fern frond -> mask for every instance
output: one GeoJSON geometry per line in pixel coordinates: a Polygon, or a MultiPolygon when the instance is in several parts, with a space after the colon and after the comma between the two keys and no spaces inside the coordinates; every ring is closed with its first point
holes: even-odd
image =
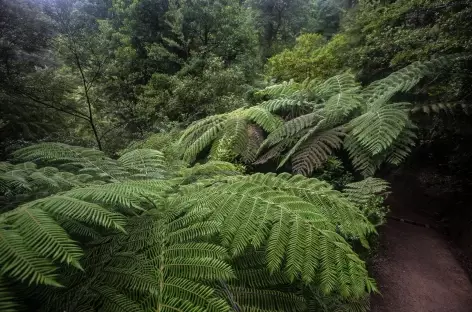
{"type": "Polygon", "coordinates": [[[406,126],[408,121],[408,112],[404,109],[407,107],[407,103],[396,103],[374,107],[362,115],[354,119],[350,123],[351,130],[350,132],[357,142],[365,149],[369,151],[372,155],[376,155],[390,147],[395,140],[406,126]]]}
{"type": "Polygon", "coordinates": [[[250,135],[253,135],[250,131],[256,126],[268,131],[272,131],[281,124],[281,119],[260,106],[246,108],[241,108],[227,114],[221,115],[217,118],[209,117],[189,127],[184,133],[180,141],[181,149],[184,150],[183,155],[184,160],[190,162],[194,162],[197,156],[208,147],[211,146],[210,155],[210,159],[219,160],[230,161],[237,157],[248,153],[247,148],[250,135]]]}
{"type": "Polygon", "coordinates": [[[216,296],[215,289],[204,283],[220,280],[226,281],[234,277],[234,273],[231,267],[224,261],[228,256],[225,248],[207,242],[198,242],[198,238],[202,238],[215,232],[215,223],[181,221],[187,216],[181,214],[181,210],[177,207],[166,207],[172,203],[164,201],[163,206],[158,210],[152,210],[139,217],[133,218],[126,229],[129,234],[123,234],[118,237],[112,237],[104,246],[102,240],[97,242],[98,252],[90,253],[85,261],[89,261],[93,264],[98,262],[104,267],[94,268],[99,276],[95,279],[98,284],[112,286],[114,291],[125,295],[138,292],[137,303],[146,311],[166,310],[179,311],[193,310],[198,311],[228,311],[228,305],[216,296]],[[122,250],[118,255],[115,250],[122,250]]]}
{"type": "Polygon", "coordinates": [[[256,106],[248,108],[244,112],[244,116],[266,131],[270,133],[280,126],[282,125],[282,121],[280,117],[274,115],[268,110],[261,106],[256,106]]]}
{"type": "Polygon", "coordinates": [[[75,146],[59,143],[40,143],[16,151],[12,154],[15,160],[22,161],[32,161],[45,164],[60,164],[69,171],[90,174],[100,179],[117,178],[127,175],[127,172],[115,161],[105,156],[103,152],[94,149],[75,146]]]}
{"type": "Polygon", "coordinates": [[[362,106],[362,99],[359,93],[359,88],[349,89],[350,90],[343,91],[332,96],[324,103],[323,110],[323,115],[329,120],[331,124],[335,124],[344,123],[349,115],[355,110],[362,106]]]}
{"type": "Polygon", "coordinates": [[[382,160],[378,157],[380,155],[372,156],[369,151],[363,148],[352,135],[348,134],[345,138],[344,143],[344,147],[348,152],[353,165],[355,169],[361,172],[364,177],[371,176],[374,174],[381,164],[382,160]]]}
{"type": "Polygon", "coordinates": [[[300,175],[281,174],[277,175],[273,174],[256,174],[246,177],[241,177],[238,179],[246,180],[257,185],[264,185],[276,190],[281,190],[291,195],[297,196],[319,208],[317,212],[323,215],[332,222],[337,224],[342,233],[348,236],[353,236],[361,238],[365,238],[367,234],[375,232],[374,228],[370,224],[356,207],[349,202],[343,199],[341,193],[332,189],[328,183],[312,178],[307,178],[300,175]]]}
{"type": "Polygon", "coordinates": [[[296,108],[314,108],[315,104],[307,101],[302,98],[293,97],[295,98],[278,98],[266,101],[260,104],[261,107],[272,113],[295,109],[296,108]]]}
{"type": "Polygon", "coordinates": [[[195,122],[190,125],[182,134],[179,140],[179,145],[181,145],[185,142],[191,142],[193,141],[214,125],[224,122],[228,118],[228,114],[219,114],[217,115],[209,116],[201,120],[195,122]]]}
{"type": "Polygon", "coordinates": [[[413,146],[414,148],[417,137],[414,131],[417,128],[410,121],[393,143],[391,148],[387,152],[386,162],[394,165],[398,165],[402,163],[409,155],[411,152],[413,146]]]}
{"type": "Polygon", "coordinates": [[[248,124],[246,119],[241,116],[237,116],[229,119],[225,125],[222,131],[221,137],[217,140],[212,148],[210,156],[211,159],[225,161],[229,161],[233,160],[236,156],[244,152],[247,146],[247,142],[248,138],[247,129],[248,124]]]}
{"type": "MultiPolygon", "coordinates": [[[[199,193],[195,206],[210,205],[214,211],[211,219],[221,222],[223,243],[228,245],[233,254],[240,254],[249,246],[260,247],[267,241],[267,266],[273,273],[283,267],[289,278],[294,278],[300,274],[302,279],[306,282],[311,282],[320,271],[331,272],[321,282],[325,287],[325,291],[330,292],[339,287],[339,281],[326,263],[331,260],[332,253],[339,257],[339,261],[349,263],[358,269],[355,277],[344,271],[343,278],[355,279],[358,286],[362,284],[360,276],[367,274],[361,260],[353,260],[356,256],[341,236],[333,232],[337,227],[320,213],[320,208],[305,201],[299,197],[290,195],[284,192],[270,189],[246,182],[237,182],[227,185],[213,186],[199,193]],[[298,235],[298,239],[290,239],[291,233],[305,233],[298,235]],[[311,233],[313,240],[308,241],[306,233],[311,233]],[[303,268],[309,264],[309,271],[303,268]],[[325,244],[321,246],[318,242],[325,244]]],[[[182,198],[186,202],[196,200],[191,198],[182,198]]],[[[358,289],[352,289],[356,294],[358,289]]]]}
{"type": "Polygon", "coordinates": [[[39,255],[47,258],[51,258],[59,262],[63,262],[74,266],[81,269],[79,262],[82,252],[75,242],[70,239],[65,231],[47,213],[40,209],[29,209],[29,207],[21,207],[18,212],[10,216],[9,220],[17,230],[24,240],[26,245],[33,251],[39,255]]]}
{"type": "Polygon", "coordinates": [[[415,105],[413,106],[410,111],[413,114],[421,112],[427,114],[444,112],[449,113],[453,112],[458,105],[461,105],[458,103],[427,103],[429,104],[415,105]]]}
{"type": "Polygon", "coordinates": [[[372,196],[377,195],[386,195],[389,188],[390,188],[390,184],[386,181],[382,179],[369,177],[361,181],[352,183],[346,185],[346,187],[343,191],[348,199],[350,201],[356,204],[361,205],[368,203],[372,196]]]}
{"type": "Polygon", "coordinates": [[[149,200],[162,198],[164,193],[171,190],[172,188],[170,183],[164,180],[145,180],[133,181],[131,180],[126,182],[107,184],[99,186],[93,186],[82,188],[76,188],[63,194],[67,197],[102,205],[106,207],[112,207],[117,210],[128,213],[133,213],[132,209],[141,210],[145,210],[150,204],[149,200]]]}
{"type": "Polygon", "coordinates": [[[463,55],[454,55],[450,56],[447,56],[435,58],[428,61],[417,61],[391,74],[385,78],[371,83],[368,87],[363,90],[363,95],[366,101],[368,107],[374,106],[378,103],[385,103],[395,94],[399,92],[406,92],[413,88],[422,78],[434,74],[438,69],[443,68],[456,61],[469,58],[471,56],[463,55]]]}
{"type": "Polygon", "coordinates": [[[96,292],[100,296],[101,306],[100,310],[104,311],[115,312],[113,311],[121,312],[137,311],[136,312],[142,311],[137,303],[133,301],[126,296],[120,293],[113,288],[103,285],[99,286],[91,286],[91,291],[96,292]]]}
{"type": "Polygon", "coordinates": [[[163,153],[159,151],[151,149],[137,149],[126,153],[118,159],[118,163],[120,164],[129,171],[137,173],[139,175],[144,175],[144,177],[156,177],[156,174],[161,174],[165,171],[166,165],[166,161],[163,153]]]}
{"type": "MultiPolygon", "coordinates": [[[[297,138],[288,138],[281,141],[277,144],[270,148],[270,149],[260,156],[258,158],[254,163],[255,164],[262,164],[274,158],[279,158],[283,153],[286,149],[297,142],[297,138]]],[[[261,149],[260,147],[258,153],[260,153],[261,149]]],[[[261,145],[261,148],[264,143],[264,141],[261,145]]]]}
{"type": "Polygon", "coordinates": [[[28,210],[33,209],[40,209],[48,213],[57,218],[65,218],[82,222],[93,225],[119,230],[123,230],[124,218],[119,214],[110,211],[98,205],[67,196],[60,195],[53,196],[31,202],[23,205],[9,213],[8,217],[14,217],[19,214],[27,213],[28,210]]]}
{"type": "Polygon", "coordinates": [[[288,82],[283,82],[279,84],[274,85],[267,87],[264,89],[257,92],[256,94],[262,96],[269,96],[274,98],[277,97],[285,96],[285,97],[294,95],[295,94],[301,90],[303,85],[295,82],[292,80],[288,82]]]}
{"type": "Polygon", "coordinates": [[[262,130],[258,127],[254,125],[250,124],[247,128],[247,143],[245,148],[241,155],[243,162],[248,163],[252,163],[256,160],[258,152],[264,140],[264,135],[262,130]]]}
{"type": "Polygon", "coordinates": [[[334,128],[316,133],[304,143],[300,146],[299,150],[294,153],[292,157],[292,169],[294,173],[299,173],[305,175],[309,175],[317,168],[321,167],[333,152],[335,150],[341,147],[345,133],[343,128],[334,128]]]}
{"type": "Polygon", "coordinates": [[[280,142],[289,137],[292,137],[298,134],[302,131],[316,124],[321,120],[322,116],[317,112],[313,112],[293,119],[285,123],[281,126],[271,133],[269,135],[262,145],[261,149],[272,146],[280,142]]]}
{"type": "Polygon", "coordinates": [[[95,230],[92,227],[84,225],[83,223],[73,220],[63,219],[59,219],[58,223],[67,233],[71,234],[76,235],[82,238],[84,237],[88,237],[94,239],[98,239],[101,235],[95,230]]]}
{"type": "Polygon", "coordinates": [[[56,280],[56,276],[54,273],[54,267],[51,262],[44,258],[37,255],[36,252],[27,247],[24,243],[23,237],[16,231],[0,227],[0,275],[10,277],[22,281],[26,281],[29,283],[42,284],[56,286],[61,286],[56,280]]]}
{"type": "Polygon", "coordinates": [[[309,90],[314,93],[319,97],[326,100],[338,94],[342,94],[347,91],[355,90],[359,87],[359,83],[355,79],[354,75],[347,73],[342,74],[334,76],[330,78],[319,84],[313,86],[313,90],[309,90]]]}
{"type": "MultiPolygon", "coordinates": [[[[191,130],[190,129],[198,126],[201,124],[197,124],[192,127],[187,129],[184,133],[180,141],[181,146],[182,144],[182,149],[185,149],[183,156],[183,159],[188,162],[192,162],[196,159],[197,155],[213,142],[218,136],[220,132],[223,128],[225,119],[219,119],[209,126],[205,126],[207,129],[198,137],[194,134],[190,135],[191,130]],[[190,137],[194,140],[186,139],[186,137],[190,138],[190,137]]],[[[197,133],[202,131],[200,130],[193,130],[197,133]]]]}
{"type": "Polygon", "coordinates": [[[195,166],[188,168],[184,168],[179,171],[179,175],[185,178],[202,178],[211,177],[219,175],[229,176],[241,173],[240,172],[240,169],[235,165],[231,163],[222,161],[210,161],[203,164],[196,164],[195,166]]]}

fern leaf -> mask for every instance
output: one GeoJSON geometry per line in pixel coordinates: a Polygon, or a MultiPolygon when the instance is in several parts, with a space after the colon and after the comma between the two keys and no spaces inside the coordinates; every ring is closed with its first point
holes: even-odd
{"type": "Polygon", "coordinates": [[[29,283],[50,285],[58,287],[61,286],[56,280],[56,276],[54,273],[54,266],[50,262],[43,258],[38,256],[36,252],[25,245],[22,237],[17,231],[1,228],[0,229],[0,275],[7,276],[18,280],[25,281],[29,283]]]}
{"type": "Polygon", "coordinates": [[[133,181],[132,180],[125,182],[108,184],[97,186],[74,189],[63,194],[68,197],[112,207],[119,211],[130,212],[130,209],[145,210],[150,204],[149,200],[161,198],[164,193],[172,189],[171,185],[167,181],[161,180],[153,180],[133,181]]]}
{"type": "Polygon", "coordinates": [[[415,142],[417,137],[414,131],[417,127],[410,123],[408,123],[406,128],[402,131],[392,145],[388,152],[386,160],[387,162],[392,164],[397,165],[401,164],[407,157],[411,153],[411,149],[415,146],[415,142]]]}
{"type": "Polygon", "coordinates": [[[243,152],[241,153],[242,159],[245,163],[252,163],[256,160],[258,152],[264,140],[264,135],[262,130],[258,127],[254,125],[249,124],[247,128],[247,143],[245,148],[243,152]]]}
{"type": "Polygon", "coordinates": [[[345,121],[347,117],[351,114],[351,112],[361,107],[361,97],[359,94],[359,88],[355,88],[345,91],[343,91],[330,97],[325,103],[323,109],[323,115],[329,120],[331,124],[338,124],[345,121]]]}
{"type": "Polygon", "coordinates": [[[405,109],[406,105],[405,103],[396,103],[373,108],[364,114],[354,119],[349,123],[352,128],[351,133],[360,144],[373,155],[376,155],[390,147],[393,142],[400,134],[405,127],[408,121],[408,115],[405,109]]]}
{"type": "Polygon", "coordinates": [[[109,211],[98,205],[67,196],[59,195],[53,196],[31,202],[24,205],[8,213],[10,217],[24,212],[21,210],[40,209],[57,218],[65,218],[80,221],[85,223],[119,230],[123,230],[124,219],[121,215],[109,211]]]}
{"type": "Polygon", "coordinates": [[[455,61],[469,58],[471,56],[463,55],[453,55],[451,56],[447,56],[435,58],[428,61],[417,61],[391,74],[385,78],[374,82],[364,89],[363,94],[368,106],[371,107],[376,105],[376,103],[386,103],[392,96],[398,92],[405,92],[411,89],[423,78],[436,72],[438,68],[443,68],[455,61]]]}
{"type": "Polygon", "coordinates": [[[296,97],[293,98],[279,98],[266,101],[260,104],[261,107],[272,113],[295,109],[296,108],[311,108],[315,106],[315,104],[296,97]]]}
{"type": "Polygon", "coordinates": [[[82,252],[75,242],[70,239],[65,231],[46,213],[39,209],[30,209],[26,206],[19,209],[19,211],[11,218],[15,228],[25,241],[25,243],[31,250],[36,251],[38,255],[53,259],[59,262],[64,262],[72,265],[80,269],[79,259],[81,258],[82,252]]]}
{"type": "Polygon", "coordinates": [[[294,173],[299,173],[305,175],[310,175],[314,169],[321,167],[331,154],[342,145],[343,139],[345,133],[343,128],[334,128],[314,134],[311,138],[306,141],[292,157],[292,169],[294,173]]]}
{"type": "Polygon", "coordinates": [[[302,131],[316,124],[321,120],[321,115],[317,112],[307,114],[293,119],[285,123],[274,131],[268,136],[266,140],[261,147],[261,148],[272,146],[276,144],[289,137],[292,137],[298,134],[302,131]]]}
{"type": "MultiPolygon", "coordinates": [[[[279,158],[288,147],[295,143],[296,143],[297,139],[295,138],[289,138],[283,140],[269,149],[269,150],[260,156],[258,158],[254,163],[255,164],[262,164],[274,158],[279,158]]],[[[260,153],[261,149],[260,147],[258,153],[260,153]]],[[[262,146],[265,143],[262,143],[261,148],[262,146]]]]}
{"type": "Polygon", "coordinates": [[[250,176],[239,178],[242,180],[249,181],[257,185],[264,185],[276,190],[282,190],[287,193],[301,198],[317,207],[317,212],[321,214],[332,222],[336,224],[341,232],[350,237],[355,237],[364,238],[368,234],[376,231],[365,218],[356,206],[342,198],[342,194],[336,191],[327,183],[313,178],[309,179],[300,175],[293,176],[288,174],[282,174],[278,175],[272,174],[255,174],[250,176]]]}
{"type": "Polygon", "coordinates": [[[365,204],[375,195],[384,195],[390,187],[389,183],[382,179],[369,177],[361,181],[352,183],[346,185],[346,187],[343,191],[351,202],[361,205],[365,204]]]}
{"type": "Polygon", "coordinates": [[[332,97],[350,90],[356,89],[359,85],[355,80],[355,76],[349,73],[345,73],[343,74],[334,76],[319,84],[314,86],[311,91],[313,92],[319,97],[326,100],[332,97]]]}
{"type": "Polygon", "coordinates": [[[136,149],[125,154],[120,157],[118,161],[123,167],[131,171],[134,171],[145,175],[146,176],[150,175],[155,172],[163,172],[166,166],[165,158],[163,154],[159,151],[151,149],[136,149]]]}
{"type": "Polygon", "coordinates": [[[257,94],[262,96],[264,95],[273,97],[290,96],[295,94],[301,90],[302,86],[302,85],[291,80],[291,81],[287,82],[283,82],[279,84],[274,85],[267,87],[264,89],[257,92],[257,94]]]}
{"type": "Polygon", "coordinates": [[[344,147],[348,152],[351,160],[355,169],[361,172],[364,177],[371,176],[374,174],[381,164],[382,160],[377,156],[379,155],[373,156],[369,152],[361,146],[353,136],[348,134],[345,138],[344,143],[344,147]]]}
{"type": "Polygon", "coordinates": [[[201,151],[212,143],[217,137],[219,133],[223,128],[223,123],[219,122],[214,124],[192,143],[187,146],[181,147],[186,149],[183,155],[183,159],[188,162],[193,162],[201,151]]]}
{"type": "Polygon", "coordinates": [[[117,164],[117,162],[105,156],[103,152],[94,149],[86,148],[59,143],[42,143],[19,149],[12,154],[15,160],[24,161],[32,161],[49,164],[61,164],[66,168],[84,173],[89,173],[101,178],[107,178],[111,177],[116,179],[127,174],[127,172],[117,164]]]}
{"type": "MultiPolygon", "coordinates": [[[[306,233],[312,231],[314,236],[319,239],[324,238],[330,249],[341,249],[343,261],[349,262],[354,261],[353,265],[358,266],[357,275],[367,274],[361,260],[351,260],[357,258],[353,252],[347,252],[350,248],[346,243],[342,243],[343,239],[332,231],[337,228],[319,213],[319,208],[295,196],[291,196],[284,192],[272,190],[246,182],[237,182],[233,184],[212,187],[204,194],[200,194],[198,200],[207,205],[211,204],[216,210],[211,218],[221,223],[223,242],[229,245],[233,254],[240,254],[249,246],[260,247],[267,240],[268,244],[267,253],[267,261],[269,269],[276,271],[283,267],[285,272],[290,273],[288,277],[294,277],[294,272],[300,273],[309,271],[287,269],[298,267],[299,259],[287,258],[287,252],[293,248],[289,238],[290,228],[294,226],[295,219],[303,228],[297,231],[306,233]]],[[[315,254],[322,257],[330,255],[328,250],[320,249],[320,245],[315,244],[302,249],[309,252],[304,254],[303,263],[310,257],[315,254]]],[[[307,282],[314,280],[314,271],[306,275],[302,275],[302,279],[307,282]]],[[[337,288],[338,282],[335,277],[328,278],[331,286],[337,288]]],[[[190,197],[182,200],[193,201],[190,197]]],[[[330,271],[329,267],[323,269],[330,271]]],[[[314,268],[320,267],[314,264],[314,268]]],[[[326,263],[330,260],[326,259],[326,263]]]]}
{"type": "Polygon", "coordinates": [[[192,142],[197,138],[201,136],[204,132],[211,128],[215,125],[223,123],[228,117],[227,114],[222,114],[218,115],[210,116],[204,119],[195,122],[190,125],[182,134],[179,140],[179,145],[187,145],[192,142]]]}
{"type": "Polygon", "coordinates": [[[255,106],[249,108],[244,111],[244,115],[267,132],[271,132],[278,128],[282,123],[281,119],[277,116],[273,115],[270,111],[266,109],[261,106],[255,106]]]}
{"type": "Polygon", "coordinates": [[[229,161],[233,160],[236,155],[239,155],[244,152],[247,146],[248,135],[247,130],[247,120],[243,118],[238,116],[239,117],[234,117],[228,120],[223,130],[222,136],[219,139],[216,146],[212,150],[211,154],[211,158],[217,160],[229,161]]]}

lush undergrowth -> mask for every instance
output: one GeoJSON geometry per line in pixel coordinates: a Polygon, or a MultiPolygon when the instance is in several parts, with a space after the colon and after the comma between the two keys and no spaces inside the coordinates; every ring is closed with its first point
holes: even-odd
{"type": "MultiPolygon", "coordinates": [[[[250,312],[295,311],[360,312],[369,310],[369,296],[378,290],[369,273],[370,246],[377,238],[376,228],[385,222],[388,184],[376,176],[407,161],[422,162],[439,154],[426,147],[441,143],[441,151],[452,151],[455,158],[444,162],[460,176],[467,176],[469,121],[467,114],[471,98],[472,6],[468,1],[420,0],[374,1],[308,0],[0,0],[0,161],[0,266],[0,311],[225,311],[250,312]],[[408,158],[415,150],[426,151],[422,157],[408,158]]],[[[451,193],[460,190],[453,183],[451,193]]]]}
{"type": "Polygon", "coordinates": [[[376,290],[375,282],[369,277],[364,261],[359,258],[354,247],[366,248],[384,209],[376,198],[385,195],[388,185],[381,180],[372,178],[346,185],[342,191],[336,191],[327,182],[289,174],[243,174],[239,168],[227,162],[213,161],[187,168],[174,165],[160,152],[152,149],[135,149],[114,160],[106,157],[102,152],[58,143],[43,143],[16,151],[10,163],[2,163],[1,186],[5,208],[0,216],[2,293],[0,305],[3,311],[39,306],[46,311],[83,311],[87,310],[120,311],[307,311],[315,308],[326,311],[348,308],[362,310],[368,306],[368,294],[376,290]],[[27,292],[29,300],[22,300],[27,292]]]}

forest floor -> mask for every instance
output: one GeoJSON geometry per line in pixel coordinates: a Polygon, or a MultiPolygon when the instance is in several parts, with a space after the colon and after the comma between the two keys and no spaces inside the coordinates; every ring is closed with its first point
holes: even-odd
{"type": "MultiPolygon", "coordinates": [[[[372,263],[373,274],[377,281],[381,295],[374,296],[371,303],[373,312],[472,312],[472,285],[466,272],[456,258],[450,244],[444,235],[435,229],[419,226],[390,219],[380,230],[380,240],[377,254],[372,263]]],[[[417,186],[409,182],[410,178],[400,176],[391,179],[393,193],[388,201],[391,211],[390,216],[411,220],[425,224],[432,224],[431,214],[424,213],[424,203],[428,202],[425,196],[417,186]]]]}

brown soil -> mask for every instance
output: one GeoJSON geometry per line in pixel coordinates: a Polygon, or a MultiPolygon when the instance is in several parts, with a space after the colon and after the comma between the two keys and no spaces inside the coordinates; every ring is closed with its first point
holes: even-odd
{"type": "MultiPolygon", "coordinates": [[[[466,273],[454,256],[444,236],[435,230],[392,220],[387,223],[380,231],[381,238],[379,253],[373,260],[373,274],[377,281],[381,295],[374,296],[372,300],[372,312],[472,312],[472,285],[466,273]]],[[[419,212],[429,207],[421,207],[421,203],[429,202],[415,185],[409,184],[404,177],[392,179],[394,197],[389,200],[393,216],[408,219],[423,223],[432,223],[431,218],[419,212]]]]}

